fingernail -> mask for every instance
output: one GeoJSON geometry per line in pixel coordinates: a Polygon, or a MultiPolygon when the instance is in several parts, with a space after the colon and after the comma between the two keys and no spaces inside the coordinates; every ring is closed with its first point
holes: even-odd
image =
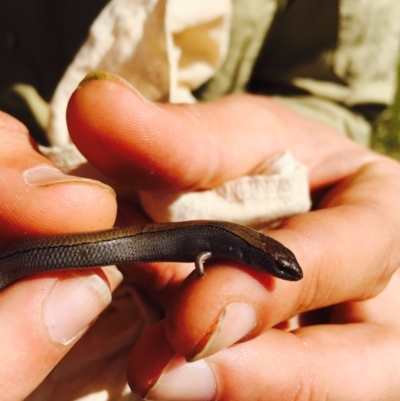
{"type": "Polygon", "coordinates": [[[129,82],[120,76],[110,72],[106,71],[94,71],[87,74],[83,80],[79,83],[78,88],[83,87],[87,83],[91,81],[102,80],[107,80],[116,82],[132,90],[144,101],[149,104],[153,104],[149,99],[145,98],[142,93],[141,93],[129,82]]]}
{"type": "Polygon", "coordinates": [[[106,274],[110,288],[111,291],[113,291],[120,285],[123,280],[124,276],[123,275],[118,269],[116,266],[112,265],[113,266],[106,266],[102,267],[103,272],[106,274]]]}
{"type": "Polygon", "coordinates": [[[114,190],[110,187],[102,182],[86,178],[68,175],[57,169],[46,165],[40,165],[27,170],[23,172],[23,177],[26,183],[31,186],[40,187],[44,187],[57,184],[64,183],[85,183],[98,186],[114,194],[115,194],[114,190]]]}
{"type": "Polygon", "coordinates": [[[202,359],[232,345],[246,336],[253,330],[257,322],[257,317],[253,307],[246,303],[242,302],[236,302],[228,305],[222,312],[217,322],[213,327],[209,334],[201,341],[197,345],[194,350],[192,355],[185,356],[187,361],[193,361],[202,359]]]}
{"type": "Polygon", "coordinates": [[[182,356],[175,355],[166,367],[156,383],[149,391],[145,398],[147,400],[162,400],[185,401],[189,400],[194,401],[206,401],[214,398],[216,391],[216,382],[214,374],[207,363],[203,360],[187,363],[182,356]]]}
{"type": "Polygon", "coordinates": [[[107,284],[96,274],[82,275],[78,275],[67,273],[66,277],[57,281],[54,286],[45,302],[44,309],[44,320],[45,326],[50,337],[54,342],[66,345],[71,342],[86,331],[90,324],[104,309],[111,301],[111,293],[107,284]]]}

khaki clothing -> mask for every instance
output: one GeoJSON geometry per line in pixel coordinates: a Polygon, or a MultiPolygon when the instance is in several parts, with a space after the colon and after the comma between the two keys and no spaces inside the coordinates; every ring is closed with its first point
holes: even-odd
{"type": "MultiPolygon", "coordinates": [[[[370,0],[330,0],[323,2],[316,0],[232,0],[233,9],[228,54],[222,66],[211,80],[194,93],[201,101],[236,92],[247,91],[276,96],[290,107],[330,125],[362,143],[367,145],[371,121],[386,107],[391,104],[396,86],[396,66],[399,46],[400,4],[397,0],[374,1],[370,0]]],[[[18,2],[0,1],[0,109],[18,117],[28,125],[34,135],[43,143],[47,143],[44,133],[46,115],[42,108],[35,109],[36,98],[34,91],[19,87],[13,88],[16,83],[34,87],[45,101],[49,101],[60,78],[89,31],[89,27],[108,0],[72,1],[63,0],[50,7],[44,2],[18,2]]]]}
{"type": "Polygon", "coordinates": [[[302,113],[329,125],[365,145],[369,143],[370,123],[392,102],[396,89],[396,68],[398,60],[400,35],[400,2],[393,0],[378,2],[371,1],[335,0],[324,1],[312,0],[292,1],[266,0],[234,0],[234,7],[230,47],[225,63],[213,79],[198,92],[202,99],[211,99],[229,93],[247,91],[275,96],[284,103],[302,113]]]}

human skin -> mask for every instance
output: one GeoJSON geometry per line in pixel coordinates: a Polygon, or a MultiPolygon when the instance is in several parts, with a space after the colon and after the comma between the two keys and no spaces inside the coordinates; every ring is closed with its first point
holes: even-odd
{"type": "Polygon", "coordinates": [[[199,281],[192,275],[182,283],[188,268],[176,265],[135,272],[135,278],[166,307],[166,319],[143,334],[131,354],[128,377],[132,390],[150,399],[283,400],[359,400],[396,399],[400,393],[399,286],[399,262],[400,215],[397,200],[400,193],[400,169],[398,163],[363,148],[329,128],[294,113],[269,98],[250,96],[235,96],[200,105],[157,105],[145,102],[129,89],[110,81],[88,82],[75,92],[70,102],[68,114],[72,138],[91,163],[112,177],[136,188],[155,191],[210,188],[250,172],[266,159],[288,149],[309,168],[311,189],[316,198],[315,211],[288,219],[281,228],[268,233],[293,250],[304,270],[304,279],[297,283],[289,283],[252,272],[243,267],[219,264],[217,268],[209,269],[205,280],[199,281]],[[272,328],[303,312],[303,327],[291,333],[272,328]],[[222,330],[205,351],[209,333],[215,331],[217,321],[222,330]],[[204,361],[187,364],[179,354],[190,360],[206,357],[204,361]],[[90,111],[95,108],[103,118],[99,119],[90,111]],[[91,145],[99,137],[102,143],[95,147],[91,145]],[[244,337],[245,341],[235,346],[230,346],[244,337]],[[167,363],[175,367],[168,372],[167,363]]]}
{"type": "MultiPolygon", "coordinates": [[[[296,114],[269,98],[245,95],[228,97],[212,103],[197,105],[159,105],[145,102],[125,84],[108,78],[84,82],[73,95],[68,108],[67,119],[72,138],[89,162],[121,187],[155,191],[211,188],[250,172],[265,160],[288,148],[309,169],[311,188],[315,197],[315,211],[286,220],[282,227],[268,233],[290,248],[296,255],[304,271],[303,281],[293,283],[277,280],[239,265],[214,263],[204,280],[197,280],[185,264],[153,264],[126,271],[166,309],[166,318],[143,333],[131,353],[127,374],[132,390],[150,399],[197,400],[360,400],[395,400],[400,392],[400,285],[399,264],[400,214],[397,200],[400,195],[400,165],[359,146],[329,128],[296,114]],[[284,330],[286,320],[302,313],[302,328],[292,332],[284,330]],[[205,346],[217,326],[220,334],[205,346]]],[[[1,114],[0,140],[1,186],[6,189],[0,199],[0,220],[3,244],[28,234],[91,230],[110,227],[114,221],[116,210],[115,198],[107,188],[76,178],[61,183],[48,179],[46,185],[26,185],[24,171],[49,163],[32,146],[23,126],[1,114]]],[[[0,391],[12,400],[22,399],[35,388],[78,338],[63,346],[50,337],[42,318],[43,310],[57,280],[65,281],[65,273],[55,273],[49,276],[24,279],[0,293],[0,318],[6,330],[1,331],[0,391]]],[[[112,290],[121,280],[114,269],[90,271],[112,290]]],[[[120,205],[121,221],[131,224],[143,219],[135,208],[125,201],[120,205]]]]}
{"type": "MultiPolygon", "coordinates": [[[[92,269],[82,274],[66,273],[44,275],[40,278],[28,278],[0,292],[0,319],[2,328],[0,332],[0,392],[2,401],[23,400],[44,378],[88,328],[91,323],[110,301],[112,290],[121,282],[121,275],[114,267],[102,269],[92,269]],[[82,310],[77,315],[75,310],[82,310]]],[[[82,231],[106,228],[113,224],[116,214],[116,198],[112,190],[104,185],[77,177],[63,175],[56,167],[40,154],[24,126],[13,118],[0,112],[0,228],[0,241],[3,246],[19,238],[29,235],[82,231]]]]}

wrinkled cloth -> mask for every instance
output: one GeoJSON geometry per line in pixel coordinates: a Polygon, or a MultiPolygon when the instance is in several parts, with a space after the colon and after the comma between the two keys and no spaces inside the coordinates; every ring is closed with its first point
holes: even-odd
{"type": "Polygon", "coordinates": [[[280,220],[289,216],[305,212],[310,209],[311,203],[309,195],[308,172],[305,166],[295,160],[288,150],[274,159],[268,161],[251,174],[232,181],[227,182],[215,189],[183,193],[163,193],[155,195],[150,192],[140,192],[140,199],[146,213],[155,221],[177,221],[201,219],[226,220],[256,228],[261,227],[265,228],[278,225],[280,220]]]}
{"type": "Polygon", "coordinates": [[[221,0],[217,2],[210,0],[194,1],[188,2],[184,0],[112,0],[103,10],[90,29],[89,37],[64,75],[55,92],[51,105],[51,114],[48,129],[48,136],[52,146],[64,146],[71,143],[65,121],[65,112],[68,99],[84,76],[92,70],[109,71],[120,75],[149,100],[188,103],[196,102],[190,91],[210,79],[220,65],[227,51],[229,36],[229,19],[231,8],[230,0],[221,0]]]}

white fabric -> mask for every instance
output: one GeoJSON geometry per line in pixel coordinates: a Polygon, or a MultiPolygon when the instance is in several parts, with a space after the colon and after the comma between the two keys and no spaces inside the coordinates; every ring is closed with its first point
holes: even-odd
{"type": "Polygon", "coordinates": [[[267,161],[257,172],[226,183],[219,187],[214,189],[196,192],[180,193],[161,193],[141,192],[140,197],[143,206],[148,215],[155,221],[178,221],[200,219],[212,219],[227,220],[255,227],[262,225],[266,227],[266,223],[276,224],[280,219],[309,210],[310,206],[309,189],[307,177],[307,169],[301,164],[295,161],[288,151],[271,161],[267,161]]]}
{"type": "Polygon", "coordinates": [[[194,102],[191,90],[208,80],[220,65],[227,51],[229,32],[229,19],[231,11],[231,5],[229,0],[150,0],[112,0],[104,9],[91,27],[89,37],[76,56],[57,88],[51,106],[51,117],[48,130],[48,135],[52,145],[63,146],[71,143],[65,121],[65,112],[68,99],[87,73],[94,70],[103,71],[110,71],[120,75],[138,89],[147,99],[176,102],[194,102]]]}

